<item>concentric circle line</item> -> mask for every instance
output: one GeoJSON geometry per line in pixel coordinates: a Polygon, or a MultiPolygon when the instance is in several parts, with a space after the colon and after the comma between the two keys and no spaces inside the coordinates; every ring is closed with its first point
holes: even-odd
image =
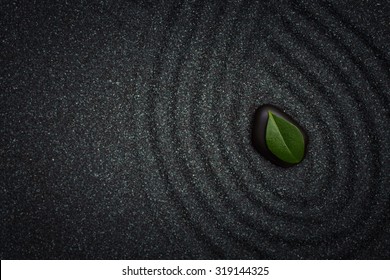
{"type": "MultiPolygon", "coordinates": [[[[318,26],[320,31],[326,36],[330,36],[333,42],[337,43],[337,46],[341,47],[345,52],[348,57],[359,70],[367,80],[370,86],[374,91],[378,92],[377,98],[381,98],[381,102],[377,102],[377,106],[389,104],[388,96],[381,94],[388,88],[384,88],[382,91],[379,87],[381,83],[378,82],[379,86],[373,81],[373,77],[370,72],[365,66],[364,64],[339,37],[338,34],[335,34],[332,28],[330,28],[318,19],[313,13],[309,11],[295,0],[294,4],[289,3],[289,7],[293,9],[304,17],[309,21],[314,22],[316,26],[318,26]],[[301,9],[296,9],[295,6],[299,7],[301,9]]],[[[353,33],[359,41],[363,41],[370,51],[370,48],[375,54],[374,48],[377,48],[373,44],[367,44],[367,42],[363,37],[359,36],[354,32],[352,27],[348,24],[342,18],[337,16],[338,14],[328,6],[323,6],[325,9],[348,29],[351,30],[351,27],[353,33]]],[[[383,56],[379,49],[377,49],[378,54],[381,58],[378,62],[389,64],[389,63],[383,56]]],[[[390,77],[390,67],[388,66],[383,68],[389,79],[390,77]]]]}
{"type": "MultiPolygon", "coordinates": [[[[377,155],[371,158],[374,162],[372,170],[377,173],[372,175],[372,179],[378,177],[381,169],[379,168],[380,164],[379,162],[375,161],[375,159],[380,160],[382,154],[379,153],[379,145],[376,145],[374,148],[371,144],[370,147],[373,152],[373,153],[377,155]]],[[[363,74],[367,75],[368,71],[369,70],[365,70],[365,66],[361,64],[349,50],[338,38],[332,35],[333,39],[337,41],[339,45],[341,45],[343,49],[347,50],[346,51],[352,59],[354,63],[358,65],[359,69],[363,72],[363,74]]],[[[372,90],[377,92],[376,98],[377,96],[381,97],[381,93],[382,91],[377,87],[375,82],[372,79],[371,75],[367,76],[367,80],[370,85],[372,90]]],[[[371,127],[366,126],[366,130],[367,130],[371,139],[375,139],[374,135],[371,131],[371,127]]],[[[370,110],[365,110],[368,115],[372,115],[369,120],[371,120],[375,119],[375,116],[373,116],[373,112],[370,110]]],[[[360,100],[356,98],[358,98],[355,94],[354,97],[357,101],[355,101],[359,104],[365,104],[360,100]]],[[[372,201],[374,196],[373,194],[370,198],[371,202],[372,201]]],[[[366,217],[369,216],[369,212],[367,213],[366,211],[366,217]]],[[[379,102],[380,105],[384,102],[379,102]]],[[[363,109],[367,109],[364,106],[363,109]]],[[[365,125],[368,122],[364,122],[365,125]]],[[[373,127],[376,127],[375,123],[373,127]]],[[[385,159],[382,158],[383,162],[385,159]]],[[[361,219],[361,221],[363,220],[365,219],[361,219]]],[[[315,17],[314,20],[316,20],[315,17]]]]}
{"type": "MultiPolygon", "coordinates": [[[[201,150],[201,147],[203,145],[199,143],[203,141],[202,140],[200,137],[200,139],[198,138],[199,139],[195,142],[195,146],[197,150],[201,150]]],[[[249,251],[251,247],[251,245],[250,244],[243,244],[249,251]]],[[[210,168],[212,167],[207,163],[205,163],[206,168],[210,168]]],[[[209,48],[213,47],[215,45],[213,44],[209,44],[209,48]]],[[[243,241],[236,240],[235,238],[235,242],[239,242],[241,243],[243,241]]],[[[191,129],[191,131],[195,131],[197,129],[193,128],[195,129],[191,129]]],[[[222,183],[218,182],[217,181],[218,185],[222,185],[220,184],[222,183]]],[[[209,208],[210,207],[204,204],[205,206],[205,207],[209,208]]],[[[209,71],[202,71],[206,73],[209,71]]],[[[220,26],[222,26],[222,24],[217,25],[220,26]]],[[[204,65],[205,68],[208,65],[204,65]]],[[[190,123],[194,124],[196,123],[192,122],[190,123]]],[[[216,55],[215,53],[212,55],[216,55]]],[[[204,195],[200,195],[201,197],[204,195]]],[[[215,212],[211,210],[213,212],[216,214],[215,212]]],[[[212,64],[213,63],[209,64],[212,65],[212,64]]],[[[212,173],[211,169],[209,169],[211,171],[212,173]]],[[[213,60],[212,58],[211,60],[213,60]]],[[[205,107],[204,105],[203,107],[205,107]]],[[[196,134],[195,136],[197,136],[196,134]]],[[[218,216],[217,214],[216,216],[218,216]]]]}
{"type": "MultiPolygon", "coordinates": [[[[193,232],[197,240],[202,240],[203,236],[199,229],[192,224],[190,224],[190,214],[184,205],[182,205],[181,201],[174,193],[170,188],[171,184],[167,171],[162,169],[164,165],[163,161],[154,153],[152,152],[154,158],[160,168],[158,168],[159,177],[166,182],[168,182],[167,187],[168,185],[167,191],[170,195],[171,199],[175,202],[175,206],[180,208],[178,213],[181,213],[182,217],[182,225],[187,225],[187,233],[193,232]]],[[[169,14],[166,18],[170,23],[172,27],[166,29],[167,33],[162,36],[167,37],[171,37],[171,33],[173,28],[173,23],[177,24],[177,20],[173,20],[174,16],[178,19],[179,13],[175,13],[175,9],[172,9],[169,14]]],[[[167,40],[163,40],[166,42],[161,47],[155,60],[153,64],[156,65],[155,61],[161,62],[161,55],[167,47],[167,40]]],[[[218,249],[210,245],[209,247],[204,249],[209,250],[215,254],[221,256],[221,251],[218,249]]],[[[152,75],[152,80],[155,81],[162,69],[160,66],[160,71],[158,71],[158,65],[156,70],[155,66],[152,75]]],[[[156,151],[156,147],[155,143],[148,142],[150,141],[146,137],[145,142],[150,144],[151,148],[151,151],[156,151]]],[[[152,104],[150,98],[155,96],[154,94],[150,95],[146,97],[150,100],[140,103],[143,105],[148,104],[152,104]]],[[[156,137],[156,131],[152,125],[152,129],[145,131],[152,133],[152,137],[156,137]]],[[[148,89],[151,94],[155,89],[148,89]]],[[[183,6],[183,3],[179,3],[180,7],[183,6]]],[[[178,216],[173,219],[178,219],[178,216]]],[[[161,154],[158,151],[157,154],[161,154]]]]}
{"type": "Polygon", "coordinates": [[[291,58],[288,59],[291,60],[291,58]]]}

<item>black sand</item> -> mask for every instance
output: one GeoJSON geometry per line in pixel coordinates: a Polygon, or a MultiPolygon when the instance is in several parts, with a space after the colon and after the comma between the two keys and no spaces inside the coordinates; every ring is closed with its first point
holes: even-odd
{"type": "Polygon", "coordinates": [[[271,1],[265,2],[164,1],[164,5],[151,1],[102,1],[85,5],[76,5],[60,1],[35,4],[30,1],[1,1],[0,75],[1,115],[0,139],[1,201],[0,258],[5,259],[31,258],[44,259],[204,258],[249,259],[355,259],[390,258],[390,123],[389,108],[390,86],[390,6],[388,1],[352,1],[345,4],[321,2],[271,1]],[[267,103],[281,107],[304,127],[311,139],[306,157],[299,165],[286,169],[274,165],[259,155],[251,144],[251,120],[257,107],[267,103]]]}

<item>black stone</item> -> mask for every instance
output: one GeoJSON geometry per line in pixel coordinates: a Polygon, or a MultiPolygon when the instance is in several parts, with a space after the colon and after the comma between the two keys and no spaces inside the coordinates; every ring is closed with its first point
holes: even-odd
{"type": "Polygon", "coordinates": [[[292,117],[285,113],[280,109],[272,105],[267,104],[259,107],[256,111],[254,115],[252,131],[252,143],[254,147],[260,154],[273,163],[279,166],[284,167],[290,167],[296,165],[291,163],[286,162],[280,159],[271,152],[268,148],[266,144],[265,133],[268,120],[268,112],[270,111],[274,114],[283,118],[287,120],[299,128],[303,135],[305,144],[305,156],[307,151],[308,137],[305,131],[292,117]]]}

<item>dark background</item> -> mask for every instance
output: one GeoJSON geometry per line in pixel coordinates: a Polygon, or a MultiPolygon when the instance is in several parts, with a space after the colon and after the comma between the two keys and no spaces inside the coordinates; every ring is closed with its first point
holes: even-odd
{"type": "Polygon", "coordinates": [[[355,259],[390,258],[390,127],[389,120],[390,72],[390,1],[128,1],[1,1],[0,79],[1,109],[0,145],[1,193],[1,235],[0,258],[5,259],[145,259],[166,258],[189,259],[209,258],[244,259],[355,259]],[[251,145],[251,123],[256,107],[268,103],[278,106],[300,123],[308,133],[310,141],[306,158],[297,166],[287,169],[277,167],[259,155],[251,145]]]}

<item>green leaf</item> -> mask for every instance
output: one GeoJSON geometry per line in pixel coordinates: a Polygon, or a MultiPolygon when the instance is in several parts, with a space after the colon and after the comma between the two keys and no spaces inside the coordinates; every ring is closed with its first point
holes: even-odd
{"type": "Polygon", "coordinates": [[[268,120],[266,130],[266,143],[269,150],[277,157],[285,162],[294,164],[298,163],[302,160],[304,156],[305,146],[304,137],[300,129],[290,122],[268,111],[268,120]]]}

